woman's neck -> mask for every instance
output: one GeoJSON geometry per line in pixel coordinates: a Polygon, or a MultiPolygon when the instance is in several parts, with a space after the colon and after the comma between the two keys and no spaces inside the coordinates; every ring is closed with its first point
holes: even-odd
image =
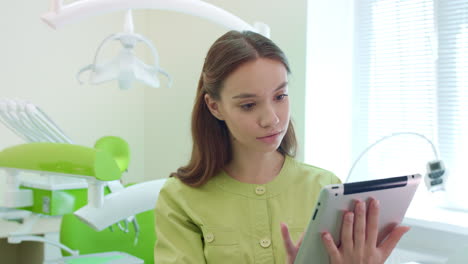
{"type": "Polygon", "coordinates": [[[251,153],[234,154],[232,160],[224,169],[229,176],[241,182],[255,184],[264,184],[273,180],[279,173],[283,165],[285,157],[279,152],[275,151],[270,153],[250,152],[251,153]]]}

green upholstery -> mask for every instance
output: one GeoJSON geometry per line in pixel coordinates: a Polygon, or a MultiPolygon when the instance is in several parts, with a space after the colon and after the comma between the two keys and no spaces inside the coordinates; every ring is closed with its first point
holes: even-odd
{"type": "Polygon", "coordinates": [[[119,168],[122,173],[127,170],[130,160],[130,152],[128,143],[123,139],[119,137],[113,136],[105,136],[98,139],[95,143],[94,148],[96,149],[103,150],[109,153],[113,157],[119,168]]]}
{"type": "Polygon", "coordinates": [[[111,181],[121,179],[121,173],[113,156],[108,151],[78,145],[57,143],[27,143],[7,148],[0,152],[0,167],[13,169],[62,174],[67,174],[77,176],[95,178],[102,181],[111,181]]]}

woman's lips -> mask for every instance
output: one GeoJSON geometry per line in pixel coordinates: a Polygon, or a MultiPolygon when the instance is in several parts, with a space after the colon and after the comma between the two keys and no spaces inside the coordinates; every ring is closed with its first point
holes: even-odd
{"type": "Polygon", "coordinates": [[[281,132],[276,132],[278,133],[271,134],[267,136],[262,137],[258,137],[257,139],[265,143],[271,143],[275,142],[278,138],[280,136],[281,132]]]}

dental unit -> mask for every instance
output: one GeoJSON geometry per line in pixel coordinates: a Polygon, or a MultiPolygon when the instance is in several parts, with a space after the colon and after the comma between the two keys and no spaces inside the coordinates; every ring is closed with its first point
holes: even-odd
{"type": "MultiPolygon", "coordinates": [[[[49,176],[53,179],[72,179],[81,181],[87,189],[87,202],[78,208],[69,209],[60,213],[73,213],[80,221],[98,231],[112,231],[115,224],[124,233],[135,232],[134,246],[141,246],[143,237],[139,240],[140,224],[137,219],[140,214],[153,210],[160,190],[166,179],[161,179],[144,182],[125,187],[119,181],[128,166],[128,145],[121,139],[114,137],[104,137],[98,140],[93,147],[76,145],[40,108],[24,100],[0,99],[0,121],[8,128],[28,143],[10,147],[0,151],[0,169],[6,172],[8,180],[9,198],[0,207],[19,208],[42,202],[34,201],[32,190],[25,188],[19,176],[24,173],[49,176]],[[128,228],[131,222],[133,229],[128,228]]],[[[256,22],[252,25],[232,14],[211,4],[198,0],[80,0],[65,4],[62,0],[51,0],[50,10],[41,17],[43,21],[53,28],[58,29],[68,24],[81,21],[88,17],[119,11],[126,11],[123,32],[113,34],[105,38],[98,47],[91,64],[82,68],[76,75],[79,83],[100,84],[117,79],[119,89],[130,89],[137,81],[156,88],[161,85],[158,75],[168,77],[167,86],[171,87],[172,81],[170,75],[159,66],[159,55],[151,41],[143,36],[134,32],[132,9],[153,9],[173,11],[199,17],[233,30],[248,30],[257,32],[270,38],[270,28],[264,23],[256,22]],[[100,57],[103,49],[110,43],[119,42],[122,48],[115,58],[106,61],[100,57]],[[135,49],[139,42],[149,49],[152,59],[150,66],[136,56],[135,49]],[[84,72],[88,74],[87,82],[83,77],[84,72]]],[[[111,255],[101,254],[91,257],[114,258],[108,263],[143,263],[140,258],[146,257],[130,258],[133,256],[113,251],[111,255]]],[[[50,263],[69,263],[65,261],[87,256],[63,245],[56,245],[73,255],[50,263]]],[[[39,237],[18,234],[9,238],[9,243],[19,243],[26,240],[49,242],[39,237]]]]}
{"type": "MultiPolygon", "coordinates": [[[[29,215],[23,210],[14,210],[18,208],[28,208],[35,213],[50,215],[62,215],[76,210],[76,199],[85,199],[76,197],[76,190],[84,190],[88,188],[88,202],[95,205],[102,204],[102,190],[106,185],[112,194],[125,189],[119,180],[109,181],[103,183],[79,179],[71,175],[64,175],[51,171],[36,171],[5,168],[6,173],[6,185],[0,205],[3,209],[1,215],[13,219],[21,219],[29,215]],[[33,174],[41,176],[31,179],[21,179],[21,174],[33,174]]],[[[44,142],[73,144],[72,140],[38,107],[30,102],[18,99],[0,99],[0,121],[17,135],[29,142],[44,142]]],[[[128,168],[128,144],[121,139],[114,137],[103,137],[96,142],[94,148],[112,153],[121,173],[128,168]]],[[[118,226],[123,232],[128,232],[128,222],[132,223],[137,230],[138,223],[131,213],[125,219],[119,218],[124,221],[125,229],[119,222],[118,226]]],[[[83,218],[86,219],[86,213],[83,218]]],[[[43,154],[48,155],[45,151],[43,154]]]]}
{"type": "MultiPolygon", "coordinates": [[[[132,189],[125,188],[105,196],[104,189],[105,185],[119,180],[121,176],[121,167],[126,161],[107,150],[63,143],[51,143],[39,142],[18,145],[4,149],[0,154],[0,169],[4,169],[9,174],[17,175],[21,171],[33,172],[39,174],[44,173],[68,177],[75,177],[88,180],[88,204],[76,212],[79,218],[94,227],[96,226],[104,228],[137,214],[146,201],[155,203],[155,199],[149,199],[144,192],[140,207],[135,206],[134,202],[140,203],[134,200],[135,194],[142,191],[139,184],[135,185],[132,189]],[[136,193],[130,193],[134,188],[136,193]],[[94,218],[96,212],[100,215],[94,218]],[[111,210],[105,210],[111,206],[111,210]],[[121,208],[132,208],[127,210],[121,208]]],[[[10,236],[8,240],[11,243],[19,243],[23,241],[30,241],[51,242],[41,237],[18,234],[10,236]]],[[[132,219],[135,230],[135,245],[137,242],[139,230],[136,220],[132,219]]],[[[77,252],[69,249],[63,245],[57,245],[76,256],[77,252]]],[[[130,263],[142,263],[138,258],[130,257],[136,261],[130,263]]],[[[127,262],[130,256],[124,255],[127,262]]]]}

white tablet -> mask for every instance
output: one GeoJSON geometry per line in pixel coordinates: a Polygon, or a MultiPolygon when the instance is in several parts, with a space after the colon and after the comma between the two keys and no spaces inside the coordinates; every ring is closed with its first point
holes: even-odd
{"type": "Polygon", "coordinates": [[[421,174],[411,175],[351,183],[327,185],[321,191],[315,208],[308,226],[302,243],[294,264],[318,263],[323,264],[329,263],[329,258],[321,238],[322,232],[328,231],[332,236],[338,246],[340,242],[340,237],[341,225],[344,211],[354,211],[354,204],[356,200],[364,201],[368,202],[372,197],[380,202],[379,229],[378,244],[387,236],[394,226],[400,224],[414,195],[418,185],[421,180],[421,174]]]}

